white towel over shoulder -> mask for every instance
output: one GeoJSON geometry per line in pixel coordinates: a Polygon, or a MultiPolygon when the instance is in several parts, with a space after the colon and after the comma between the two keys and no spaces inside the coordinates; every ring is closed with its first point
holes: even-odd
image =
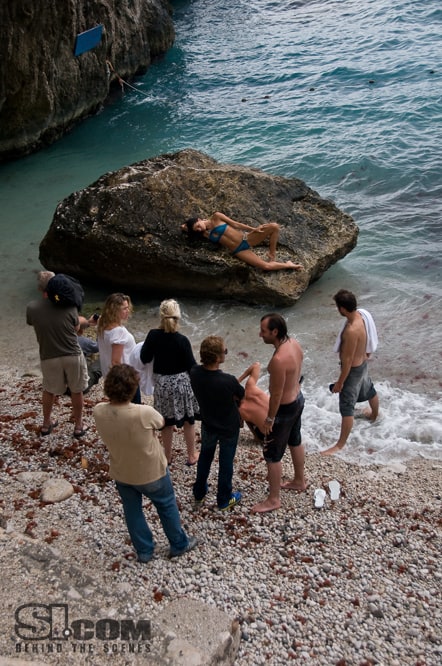
{"type": "Polygon", "coordinates": [[[140,353],[143,342],[140,342],[135,345],[130,355],[130,365],[138,371],[140,375],[140,389],[143,394],[148,396],[153,394],[154,389],[152,376],[153,372],[153,361],[144,365],[140,358],[140,353]]]}
{"type": "MultiPolygon", "coordinates": [[[[378,336],[376,326],[372,315],[366,310],[358,307],[358,311],[361,315],[363,319],[365,326],[367,335],[366,352],[368,355],[376,351],[378,344],[378,336]]],[[[346,321],[342,327],[338,335],[333,349],[335,352],[339,352],[341,344],[341,339],[342,333],[346,324],[346,321]]]]}

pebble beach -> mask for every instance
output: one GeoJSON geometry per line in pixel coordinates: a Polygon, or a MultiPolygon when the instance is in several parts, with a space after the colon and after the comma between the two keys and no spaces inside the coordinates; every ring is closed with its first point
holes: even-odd
{"type": "MultiPolygon", "coordinates": [[[[246,428],[242,430],[235,464],[234,487],[244,495],[240,504],[227,514],[218,511],[215,504],[216,460],[206,503],[198,509],[193,505],[191,489],[196,469],[185,465],[185,446],[179,431],[175,436],[173,461],[170,469],[185,530],[199,538],[198,548],[175,560],[167,560],[168,546],[156,515],[146,500],[145,511],[157,542],[156,558],[148,564],[138,564],[129,541],[117,492],[108,476],[107,453],[93,427],[92,406],[103,397],[101,383],[85,395],[87,432],[83,440],[74,440],[69,398],[60,397],[53,413],[60,423],[47,438],[38,436],[41,423],[40,378],[7,371],[1,376],[0,497],[0,556],[2,576],[2,607],[0,613],[0,655],[14,665],[16,659],[52,664],[136,664],[143,656],[121,654],[117,643],[110,654],[72,651],[62,654],[45,652],[45,641],[29,652],[14,632],[15,610],[26,603],[68,604],[70,612],[90,617],[147,617],[153,622],[162,608],[178,598],[194,599],[221,610],[240,625],[241,639],[235,662],[238,666],[295,662],[323,665],[434,666],[442,659],[441,479],[442,461],[418,458],[385,466],[352,465],[336,456],[325,458],[306,450],[306,474],[309,485],[305,492],[283,491],[281,510],[266,514],[251,515],[250,507],[267,493],[266,470],[261,451],[246,428]],[[42,502],[42,487],[50,478],[70,482],[74,493],[62,502],[42,502]],[[324,507],[315,509],[314,491],[321,487],[326,493],[324,507]],[[332,501],[328,483],[334,479],[340,483],[339,499],[332,501]]],[[[285,479],[290,478],[289,454],[284,459],[285,479]]]]}
{"type": "MultiPolygon", "coordinates": [[[[48,148],[0,166],[2,260],[0,285],[2,306],[0,389],[0,666],[42,665],[203,666],[190,652],[169,661],[157,636],[131,647],[128,641],[96,638],[100,618],[150,620],[155,625],[177,603],[187,604],[194,626],[187,637],[193,646],[210,631],[195,620],[195,603],[225,615],[241,635],[234,662],[238,666],[305,664],[313,666],[438,666],[442,663],[441,580],[442,415],[441,408],[441,186],[440,153],[442,120],[440,98],[440,1],[288,2],[227,0],[223,3],[174,1],[175,45],[115,100],[48,148]],[[196,468],[186,467],[183,437],[177,432],[171,472],[185,529],[199,538],[199,546],[177,560],[167,560],[168,548],[155,511],[145,502],[146,514],[157,541],[156,559],[146,565],[136,563],[113,482],[108,478],[107,454],[93,427],[92,406],[103,397],[101,384],[86,395],[85,438],[74,440],[69,398],[60,397],[53,413],[60,423],[48,437],[41,438],[41,383],[34,331],[23,323],[26,303],[36,297],[35,274],[40,268],[38,248],[59,202],[107,173],[154,156],[173,153],[192,146],[221,162],[255,167],[271,174],[299,178],[354,218],[360,229],[357,247],[308,289],[296,306],[283,312],[305,351],[306,407],[303,423],[308,489],[302,493],[284,491],[280,511],[253,516],[249,509],[266,495],[266,471],[260,450],[246,429],[242,430],[234,471],[234,488],[243,492],[242,502],[227,515],[215,508],[216,460],[206,505],[195,511],[191,490],[196,468]],[[333,443],[339,423],[337,399],[327,388],[336,379],[337,361],[331,350],[340,322],[331,296],[342,287],[350,288],[375,318],[381,344],[372,361],[373,379],[381,397],[381,418],[373,425],[357,423],[344,454],[322,458],[319,452],[333,443]],[[71,623],[83,617],[82,628],[93,627],[92,638],[44,639],[49,611],[53,629],[66,627],[65,610],[71,623]],[[66,493],[64,500],[49,502],[46,493],[51,482],[66,493]],[[324,508],[315,508],[314,491],[324,491],[324,508]],[[339,482],[339,498],[331,501],[330,481],[339,482]]],[[[205,301],[183,303],[183,326],[195,349],[206,334],[222,333],[230,350],[226,370],[238,375],[255,359],[267,364],[269,352],[258,337],[259,308],[205,301]]],[[[130,327],[139,341],[157,321],[157,299],[148,294],[139,301],[130,327]]],[[[108,295],[95,283],[88,288],[89,315],[108,295]]],[[[221,201],[223,212],[232,214],[235,201],[221,201]]],[[[289,454],[285,454],[285,480],[291,477],[289,454]]]]}

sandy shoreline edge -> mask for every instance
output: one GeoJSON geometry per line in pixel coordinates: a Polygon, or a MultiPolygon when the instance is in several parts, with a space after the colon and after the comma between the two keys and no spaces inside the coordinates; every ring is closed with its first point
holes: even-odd
{"type": "MultiPolygon", "coordinates": [[[[86,396],[86,425],[91,427],[84,440],[73,440],[69,399],[61,397],[54,411],[61,425],[47,439],[37,436],[41,423],[40,378],[1,369],[0,388],[2,432],[0,440],[0,523],[3,608],[0,614],[0,655],[42,660],[46,663],[104,663],[110,656],[95,655],[93,661],[84,661],[84,655],[17,655],[14,650],[14,610],[21,604],[32,601],[68,603],[96,615],[113,609],[154,618],[159,608],[176,598],[189,596],[221,609],[241,622],[242,638],[236,664],[264,663],[262,656],[271,653],[275,665],[305,654],[316,664],[338,663],[341,658],[352,664],[373,657],[373,663],[436,664],[441,654],[442,604],[440,594],[442,575],[439,561],[441,544],[442,462],[417,458],[395,465],[360,467],[334,457],[325,459],[307,451],[306,474],[310,486],[305,493],[284,492],[282,509],[266,516],[251,516],[250,507],[266,493],[265,468],[261,454],[246,430],[242,432],[235,465],[234,486],[243,492],[243,502],[227,515],[215,511],[213,469],[211,497],[204,508],[196,513],[190,499],[195,470],[185,466],[184,444],[177,434],[171,471],[185,529],[201,539],[199,547],[174,564],[165,558],[167,545],[154,515],[146,510],[158,543],[158,558],[144,569],[134,561],[115,491],[107,476],[106,453],[93,428],[91,408],[103,396],[100,384],[86,396]],[[44,504],[39,500],[43,478],[62,478],[74,485],[74,496],[59,504],[44,504]],[[57,573],[29,559],[29,548],[52,549],[61,568],[57,573]],[[314,509],[313,490],[322,487],[326,492],[325,509],[314,509]],[[340,499],[332,503],[327,483],[334,478],[342,485],[340,499]],[[79,570],[91,581],[85,586],[79,581],[79,570]],[[33,585],[25,583],[30,574],[33,585]]],[[[291,475],[288,455],[283,465],[286,479],[291,475]]]]}

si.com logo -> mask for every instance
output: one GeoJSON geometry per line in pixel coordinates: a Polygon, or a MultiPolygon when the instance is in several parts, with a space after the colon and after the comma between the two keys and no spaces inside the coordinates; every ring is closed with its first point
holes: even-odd
{"type": "Polygon", "coordinates": [[[88,641],[94,638],[105,641],[121,640],[126,641],[148,641],[151,636],[151,620],[138,620],[126,619],[120,620],[106,618],[95,621],[83,618],[69,621],[68,604],[45,604],[33,603],[22,605],[15,610],[15,633],[22,641],[38,641],[43,640],[56,641],[72,639],[82,641],[88,641]]]}

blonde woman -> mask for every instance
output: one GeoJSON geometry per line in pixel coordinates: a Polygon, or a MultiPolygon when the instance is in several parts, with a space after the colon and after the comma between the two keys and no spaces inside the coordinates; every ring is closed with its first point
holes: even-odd
{"type": "Polygon", "coordinates": [[[189,371],[196,363],[190,343],[187,337],[178,332],[181,315],[179,304],[173,298],[162,302],[160,306],[160,323],[158,328],[150,330],[140,351],[140,358],[143,363],[153,362],[154,402],[155,409],[162,414],[165,420],[165,426],[162,431],[162,438],[168,463],[172,460],[172,450],[173,432],[175,427],[183,428],[187,451],[187,465],[194,465],[198,459],[198,454],[195,448],[195,418],[199,418],[199,407],[192,390],[189,377],[189,371]]]}
{"type": "MultiPolygon", "coordinates": [[[[133,310],[132,302],[129,296],[121,293],[113,293],[107,297],[97,324],[97,340],[99,349],[102,374],[105,378],[111,367],[122,363],[130,364],[130,358],[131,352],[136,344],[134,337],[124,326],[133,310]]],[[[139,388],[133,399],[136,404],[140,404],[142,399],[139,388]]]]}

